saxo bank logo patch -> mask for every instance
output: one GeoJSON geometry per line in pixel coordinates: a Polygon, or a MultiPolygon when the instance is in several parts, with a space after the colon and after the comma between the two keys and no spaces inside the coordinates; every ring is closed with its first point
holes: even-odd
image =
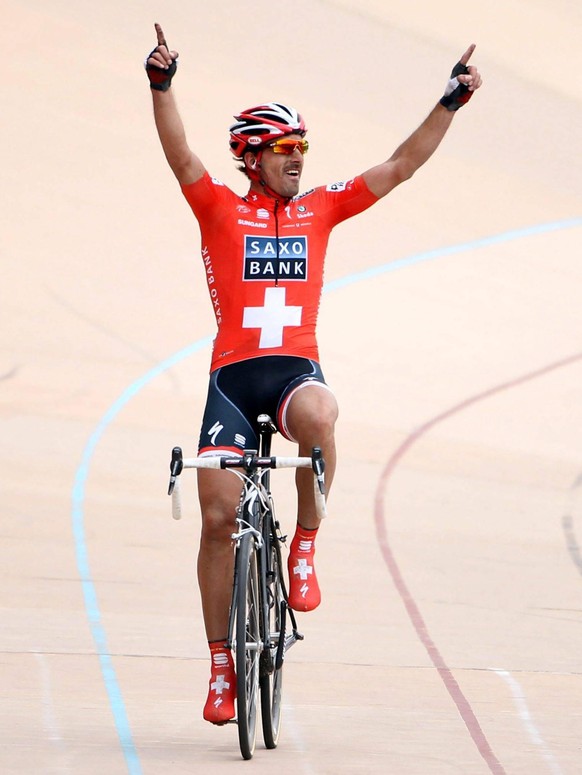
{"type": "Polygon", "coordinates": [[[246,235],[244,245],[244,280],[260,280],[281,279],[303,281],[307,280],[307,265],[308,255],[307,236],[295,236],[291,238],[279,237],[277,251],[277,238],[270,236],[246,235]]]}

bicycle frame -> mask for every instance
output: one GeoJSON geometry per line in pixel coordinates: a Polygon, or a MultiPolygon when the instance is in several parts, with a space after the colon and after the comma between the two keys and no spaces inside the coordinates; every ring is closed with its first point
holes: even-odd
{"type": "Polygon", "coordinates": [[[276,429],[268,414],[258,418],[260,450],[246,450],[239,456],[183,458],[181,448],[175,447],[172,452],[168,494],[172,495],[172,512],[175,519],[181,518],[181,506],[179,478],[184,468],[202,468],[230,470],[242,480],[242,487],[236,518],[237,530],[232,535],[235,557],[232,600],[229,613],[227,645],[236,655],[238,695],[237,703],[240,747],[244,758],[250,759],[254,753],[258,689],[260,685],[263,733],[267,748],[277,747],[280,719],[282,667],[286,651],[304,636],[298,631],[294,611],[288,606],[286,584],[283,574],[280,546],[286,540],[281,534],[275,515],[273,499],[270,488],[270,469],[275,468],[312,468],[314,475],[314,489],[316,508],[321,519],[325,516],[324,462],[320,448],[313,448],[311,457],[271,457],[271,441],[276,429]],[[291,623],[291,631],[287,634],[287,616],[291,623]]]}
{"type": "MultiPolygon", "coordinates": [[[[233,541],[238,545],[243,535],[250,532],[254,536],[259,560],[259,578],[261,586],[261,621],[262,651],[265,652],[273,647],[269,625],[269,601],[267,591],[267,580],[272,573],[270,548],[273,542],[284,543],[274,511],[274,503],[270,489],[270,467],[259,468],[260,462],[270,458],[272,434],[277,431],[269,418],[261,415],[259,419],[260,458],[248,459],[239,508],[239,514],[246,514],[247,518],[237,517],[239,532],[232,535],[233,541]]],[[[288,612],[292,623],[292,632],[281,641],[279,634],[277,657],[275,664],[276,669],[280,668],[285,653],[295,642],[304,638],[298,631],[294,612],[286,605],[282,614],[282,624],[281,631],[285,633],[285,619],[288,612]]],[[[232,646],[234,612],[232,604],[229,619],[229,641],[227,645],[232,646]]],[[[280,578],[284,593],[285,603],[288,598],[284,578],[280,578]]],[[[236,576],[234,580],[233,601],[235,598],[237,581],[236,576]]],[[[319,450],[314,455],[319,460],[319,450]]]]}

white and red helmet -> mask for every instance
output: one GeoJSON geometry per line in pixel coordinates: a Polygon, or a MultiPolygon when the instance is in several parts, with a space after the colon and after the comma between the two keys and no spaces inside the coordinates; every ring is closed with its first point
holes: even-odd
{"type": "Polygon", "coordinates": [[[271,102],[248,109],[235,116],[236,122],[229,128],[230,134],[230,148],[236,159],[241,159],[247,150],[257,150],[266,144],[284,135],[297,134],[304,136],[307,131],[303,118],[294,108],[279,103],[271,102]]]}

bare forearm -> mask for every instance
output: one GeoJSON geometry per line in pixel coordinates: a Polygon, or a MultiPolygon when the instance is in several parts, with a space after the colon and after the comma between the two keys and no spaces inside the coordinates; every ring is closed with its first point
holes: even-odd
{"type": "Polygon", "coordinates": [[[454,113],[437,104],[425,120],[394,152],[389,159],[365,172],[363,177],[369,189],[379,197],[384,196],[398,185],[411,177],[435,152],[445,135],[451,124],[454,113]]]}
{"type": "Polygon", "coordinates": [[[204,167],[198,158],[189,148],[183,123],[178,110],[171,84],[177,68],[178,52],[169,50],[161,25],[155,24],[158,44],[146,60],[146,69],[150,82],[155,122],[161,144],[168,163],[180,183],[186,185],[194,182],[204,174],[204,167]]]}
{"type": "Polygon", "coordinates": [[[435,152],[451,125],[454,115],[460,107],[468,102],[473,92],[481,86],[482,80],[477,68],[467,64],[476,46],[472,43],[453,69],[443,97],[416,131],[411,134],[396,150],[388,160],[365,172],[363,176],[370,190],[379,197],[386,195],[395,187],[412,176],[435,152]]]}
{"type": "Polygon", "coordinates": [[[401,169],[401,175],[404,180],[411,177],[434,153],[443,139],[451,124],[454,113],[447,110],[438,103],[425,120],[415,132],[397,148],[388,161],[399,165],[401,169]]]}
{"type": "Polygon", "coordinates": [[[160,141],[167,160],[171,168],[175,172],[189,163],[191,153],[187,143],[183,122],[178,112],[172,89],[162,92],[152,90],[152,95],[155,123],[160,141]]]}

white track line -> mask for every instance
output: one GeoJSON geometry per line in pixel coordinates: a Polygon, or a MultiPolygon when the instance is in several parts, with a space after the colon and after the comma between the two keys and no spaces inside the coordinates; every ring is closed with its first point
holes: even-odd
{"type": "Polygon", "coordinates": [[[306,743],[296,716],[294,704],[287,703],[282,705],[283,719],[282,718],[283,729],[282,734],[287,733],[291,738],[297,750],[298,758],[296,765],[296,769],[306,775],[316,775],[316,772],[312,765],[309,752],[306,743]]]}
{"type": "MultiPolygon", "coordinates": [[[[51,673],[49,665],[45,655],[40,652],[34,652],[34,656],[39,668],[41,679],[42,697],[42,709],[43,725],[46,737],[57,752],[59,760],[58,765],[58,772],[63,775],[73,775],[69,765],[66,745],[61,734],[55,708],[53,699],[51,673]]],[[[51,768],[50,772],[57,772],[56,764],[55,769],[51,768]]]]}
{"type": "Polygon", "coordinates": [[[543,739],[539,730],[535,724],[527,704],[524,692],[518,681],[514,678],[510,672],[500,669],[490,668],[494,673],[504,680],[509,687],[513,697],[521,722],[526,730],[529,737],[533,744],[539,748],[542,756],[546,762],[553,775],[563,775],[563,772],[551,750],[543,739]]]}

